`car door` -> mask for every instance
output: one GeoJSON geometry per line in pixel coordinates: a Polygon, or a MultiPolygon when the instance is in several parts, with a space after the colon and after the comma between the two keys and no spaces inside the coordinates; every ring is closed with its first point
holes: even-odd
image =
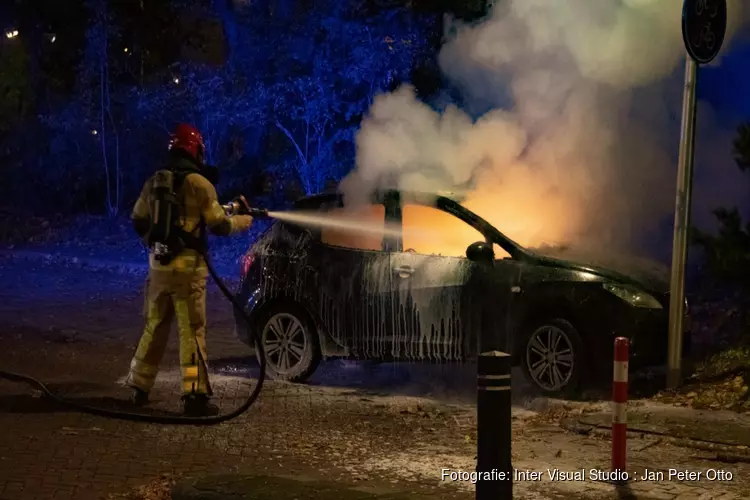
{"type": "Polygon", "coordinates": [[[426,360],[457,360],[476,356],[480,329],[491,329],[492,348],[508,350],[507,321],[512,299],[513,285],[518,280],[518,267],[510,262],[499,261],[494,269],[472,262],[465,258],[465,251],[469,244],[486,239],[478,230],[454,216],[433,207],[408,203],[403,205],[401,214],[403,251],[390,253],[392,293],[396,322],[394,330],[403,347],[401,357],[405,359],[426,360]]]}
{"type": "Polygon", "coordinates": [[[313,259],[316,264],[319,316],[331,338],[339,344],[348,348],[353,356],[363,358],[385,358],[391,350],[391,337],[390,322],[386,319],[391,315],[389,257],[383,250],[383,233],[385,210],[383,204],[372,204],[358,209],[344,209],[339,206],[327,210],[326,221],[320,232],[320,239],[314,250],[316,254],[313,259]]]}

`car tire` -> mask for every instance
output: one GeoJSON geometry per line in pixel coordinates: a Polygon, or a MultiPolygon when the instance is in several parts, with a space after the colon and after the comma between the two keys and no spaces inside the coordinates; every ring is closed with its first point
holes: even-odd
{"type": "Polygon", "coordinates": [[[321,361],[321,352],[316,329],[314,324],[307,313],[301,307],[291,304],[272,306],[262,314],[258,321],[258,330],[265,354],[266,360],[266,373],[274,379],[295,382],[304,382],[314,373],[321,361]]]}
{"type": "Polygon", "coordinates": [[[578,394],[584,370],[584,346],[581,336],[571,323],[559,318],[533,322],[527,327],[520,343],[521,350],[520,359],[522,370],[529,383],[533,386],[534,390],[546,396],[555,397],[570,397],[578,394]]]}

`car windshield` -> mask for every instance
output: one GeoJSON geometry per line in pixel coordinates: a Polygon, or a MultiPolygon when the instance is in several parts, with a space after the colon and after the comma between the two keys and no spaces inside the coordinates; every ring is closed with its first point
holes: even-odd
{"type": "Polygon", "coordinates": [[[525,247],[508,237],[500,230],[488,222],[482,217],[456,201],[446,197],[443,203],[444,208],[468,223],[480,228],[484,228],[481,230],[497,243],[501,244],[505,249],[505,246],[509,246],[523,252],[526,251],[525,247]],[[451,206],[458,207],[458,210],[453,211],[451,206]]]}

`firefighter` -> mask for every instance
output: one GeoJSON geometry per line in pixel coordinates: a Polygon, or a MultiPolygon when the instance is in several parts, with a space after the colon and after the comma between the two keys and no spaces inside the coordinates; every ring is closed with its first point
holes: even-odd
{"type": "MultiPolygon", "coordinates": [[[[208,377],[206,357],[206,291],[207,267],[198,247],[202,243],[205,250],[206,228],[216,235],[225,236],[249,230],[253,220],[249,215],[228,216],[219,203],[214,185],[217,181],[216,169],[204,164],[204,143],[200,132],[190,125],[182,124],[175,129],[169,144],[169,159],[166,168],[182,180],[174,189],[179,209],[180,230],[187,242],[167,264],[159,260],[152,247],[149,256],[149,269],[145,293],[145,328],[130,366],[126,382],[134,391],[131,401],[138,405],[146,404],[157,374],[159,364],[165,351],[172,322],[176,319],[178,329],[183,401],[185,414],[191,416],[216,415],[219,409],[208,402],[212,392],[208,377]]],[[[155,222],[153,218],[153,177],[146,182],[132,211],[133,228],[146,242],[155,222]]]]}

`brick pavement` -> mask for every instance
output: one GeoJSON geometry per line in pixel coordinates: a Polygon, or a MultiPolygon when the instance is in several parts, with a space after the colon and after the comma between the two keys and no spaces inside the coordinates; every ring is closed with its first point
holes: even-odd
{"type": "Polygon", "coordinates": [[[28,391],[4,382],[0,386],[0,425],[3,429],[0,439],[0,496],[15,500],[65,498],[88,499],[105,498],[108,493],[121,491],[163,474],[194,474],[204,472],[243,469],[292,473],[296,470],[329,475],[341,469],[328,457],[339,454],[338,463],[355,453],[382,453],[383,448],[404,449],[420,436],[415,433],[401,433],[398,439],[380,437],[392,433],[389,415],[362,420],[366,408],[356,410],[353,404],[340,404],[349,398],[344,395],[336,406],[318,398],[317,405],[298,395],[296,408],[281,399],[283,394],[267,395],[257,408],[233,422],[210,428],[172,427],[117,421],[62,411],[42,400],[29,398],[28,391]]]}
{"type": "MultiPolygon", "coordinates": [[[[0,381],[0,498],[11,500],[71,498],[84,500],[106,498],[111,492],[122,492],[165,474],[195,474],[239,469],[278,472],[352,478],[338,466],[353,454],[374,453],[376,448],[402,449],[420,435],[381,438],[392,434],[392,416],[364,407],[351,397],[269,382],[258,404],[249,413],[229,423],[209,428],[163,426],[118,421],[68,412],[35,395],[27,386],[0,381]]],[[[18,294],[3,300],[0,291],[0,321],[23,325],[0,328],[0,366],[8,370],[28,373],[48,383],[59,394],[78,397],[97,405],[109,404],[105,398],[125,398],[126,392],[114,383],[124,374],[140,331],[139,281],[125,281],[116,295],[108,294],[106,288],[80,286],[83,292],[94,292],[82,299],[79,294],[62,293],[41,305],[33,302],[34,293],[18,294]],[[93,315],[76,307],[76,300],[87,301],[93,315]],[[66,328],[47,328],[62,323],[66,328]],[[112,322],[101,321],[109,314],[112,322]]],[[[221,357],[242,357],[246,349],[232,336],[230,309],[220,310],[221,302],[212,310],[209,346],[213,366],[221,357]]],[[[178,376],[176,342],[170,344],[154,394],[161,409],[177,410],[178,376]]],[[[233,376],[214,379],[219,393],[217,401],[224,410],[236,407],[251,388],[245,378],[233,376]]],[[[57,279],[40,272],[35,283],[42,288],[52,286],[57,279]]]]}
{"type": "MultiPolygon", "coordinates": [[[[438,491],[438,498],[470,498],[471,484],[440,482],[441,468],[473,470],[475,420],[470,407],[460,405],[439,405],[402,396],[382,397],[346,389],[269,383],[257,406],[235,421],[209,428],[163,426],[125,422],[66,412],[33,395],[27,387],[0,382],[0,498],[10,500],[73,498],[82,500],[105,499],[110,493],[122,492],[165,474],[187,474],[239,470],[295,473],[354,481],[397,482],[415,489],[438,491]]],[[[122,397],[115,383],[123,374],[139,332],[140,278],[100,274],[67,274],[38,268],[25,285],[0,270],[0,326],[0,366],[33,374],[56,382],[55,390],[104,402],[103,397],[122,397]],[[53,288],[60,291],[39,302],[39,292],[53,288]],[[23,328],[7,326],[21,317],[23,328]]],[[[638,482],[630,486],[638,498],[750,498],[744,486],[749,471],[746,464],[724,464],[695,456],[695,452],[645,441],[631,445],[630,460],[634,468],[730,469],[735,475],[731,483],[638,482]]],[[[557,427],[535,423],[532,415],[520,411],[514,422],[514,464],[517,468],[573,470],[596,467],[606,469],[609,460],[608,447],[601,440],[568,434],[557,427]]],[[[555,492],[569,498],[612,498],[612,488],[599,482],[518,483],[519,498],[546,498],[555,492]]],[[[229,309],[214,299],[209,347],[212,359],[241,351],[242,347],[231,337],[229,309]]],[[[222,390],[221,403],[225,408],[238,402],[248,383],[241,375],[216,381],[222,390]]],[[[176,404],[174,346],[165,365],[160,388],[165,407],[176,404]]]]}
{"type": "MultiPolygon", "coordinates": [[[[441,468],[474,469],[473,414],[462,405],[430,407],[428,403],[407,398],[358,395],[346,388],[300,387],[270,382],[258,406],[236,421],[210,428],[172,427],[116,421],[63,411],[38,398],[31,398],[26,387],[0,382],[0,425],[5,430],[0,436],[0,498],[23,500],[63,498],[95,499],[142,484],[162,474],[194,474],[235,470],[313,474],[363,481],[398,481],[405,484],[438,485],[441,468]]],[[[607,466],[609,448],[600,440],[572,435],[553,426],[533,425],[520,413],[514,423],[514,465],[520,469],[559,468],[563,470],[607,466]]],[[[111,381],[120,371],[82,363],[69,352],[87,353],[79,344],[21,344],[7,337],[0,340],[13,356],[14,370],[33,363],[18,356],[40,354],[51,363],[34,367],[41,376],[78,369],[82,372],[66,379],[72,383],[81,374],[103,373],[111,381]]],[[[634,483],[630,489],[641,498],[710,498],[710,492],[741,498],[739,479],[748,475],[746,466],[731,466],[736,481],[730,484],[634,483]]],[[[647,440],[632,447],[630,462],[635,466],[704,468],[721,466],[715,463],[695,461],[682,449],[662,446],[646,447],[654,443],[647,440]]],[[[533,493],[555,491],[576,498],[609,498],[612,488],[604,484],[542,481],[536,484],[518,484],[517,489],[533,498],[533,493]]],[[[118,352],[115,344],[97,345],[97,352],[110,368],[128,360],[126,355],[118,352]]],[[[441,484],[440,498],[470,498],[471,484],[441,484]]],[[[84,387],[81,391],[95,393],[101,388],[93,383],[93,389],[84,387]]]]}

